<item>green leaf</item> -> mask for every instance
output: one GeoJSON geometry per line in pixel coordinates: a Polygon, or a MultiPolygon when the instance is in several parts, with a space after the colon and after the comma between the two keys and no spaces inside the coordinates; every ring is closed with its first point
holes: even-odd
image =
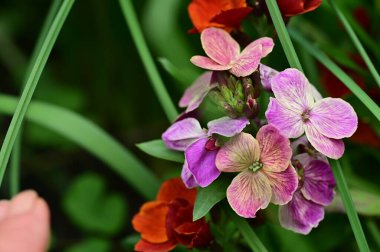
{"type": "Polygon", "coordinates": [[[111,235],[117,233],[124,225],[124,221],[127,215],[127,206],[122,195],[115,193],[106,193],[106,182],[104,178],[97,174],[93,173],[87,173],[77,176],[65,193],[63,201],[63,207],[68,215],[76,225],[86,231],[87,231],[111,235]]]}
{"type": "Polygon", "coordinates": [[[111,242],[107,240],[98,238],[90,238],[88,239],[83,241],[65,250],[65,252],[109,252],[111,248],[111,242]]]}
{"type": "Polygon", "coordinates": [[[168,149],[163,141],[159,139],[155,140],[149,141],[138,144],[137,143],[137,147],[144,152],[154,157],[156,157],[162,159],[176,162],[180,163],[184,163],[184,154],[181,152],[168,149]]]}
{"type": "Polygon", "coordinates": [[[226,197],[226,192],[227,188],[231,181],[222,177],[221,177],[205,188],[199,188],[198,192],[194,206],[193,215],[193,222],[203,217],[210,211],[213,206],[222,200],[226,197]]]}

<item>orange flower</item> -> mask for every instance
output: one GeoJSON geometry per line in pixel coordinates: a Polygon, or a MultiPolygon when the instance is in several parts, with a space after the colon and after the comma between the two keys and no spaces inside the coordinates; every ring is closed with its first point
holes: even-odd
{"type": "Polygon", "coordinates": [[[320,6],[322,2],[322,0],[277,0],[277,2],[283,16],[288,18],[289,17],[294,16],[299,14],[303,14],[314,10],[320,6]]]}
{"type": "Polygon", "coordinates": [[[252,10],[252,8],[248,7],[245,0],[194,0],[189,4],[188,9],[189,15],[194,27],[194,28],[189,31],[193,33],[201,32],[205,29],[209,27],[214,27],[221,28],[229,32],[231,32],[234,28],[238,28],[241,22],[252,10]]]}
{"type": "Polygon", "coordinates": [[[180,178],[174,178],[163,183],[155,201],[145,203],[140,209],[139,213],[134,216],[132,223],[135,230],[141,233],[141,240],[135,246],[135,251],[144,251],[159,252],[170,251],[178,244],[182,244],[190,248],[207,246],[211,240],[211,236],[209,227],[204,218],[194,222],[192,220],[192,214],[197,191],[194,189],[187,189],[180,178]]]}

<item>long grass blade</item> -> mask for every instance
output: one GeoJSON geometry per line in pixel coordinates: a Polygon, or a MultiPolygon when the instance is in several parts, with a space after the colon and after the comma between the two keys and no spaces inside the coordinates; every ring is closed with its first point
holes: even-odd
{"type": "Polygon", "coordinates": [[[10,191],[10,196],[12,197],[16,195],[19,192],[20,188],[20,166],[21,146],[21,139],[22,130],[20,130],[19,134],[20,134],[16,139],[15,144],[12,151],[11,161],[9,169],[9,181],[10,187],[9,185],[10,191]]]}
{"type": "Polygon", "coordinates": [[[119,0],[120,5],[128,27],[130,31],[136,47],[139,53],[145,68],[147,72],[153,87],[160,102],[165,112],[168,119],[172,122],[177,116],[177,110],[168,93],[160,76],[156,66],[150,53],[142,32],[141,28],[138,22],[131,0],[119,0]]]}
{"type": "Polygon", "coordinates": [[[45,38],[40,51],[37,56],[30,73],[18,104],[5,137],[0,153],[0,185],[1,185],[11,152],[26,112],[34,92],[51,51],[65,20],[69,13],[74,2],[74,0],[65,0],[61,6],[45,38]]]}

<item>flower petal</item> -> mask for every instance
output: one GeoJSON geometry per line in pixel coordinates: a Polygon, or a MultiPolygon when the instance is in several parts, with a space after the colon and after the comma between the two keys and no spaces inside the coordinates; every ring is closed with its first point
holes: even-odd
{"type": "Polygon", "coordinates": [[[229,33],[221,29],[215,28],[206,28],[201,34],[201,40],[202,46],[207,55],[214,61],[219,64],[224,66],[228,65],[233,61],[234,61],[238,58],[240,51],[240,47],[238,43],[233,39],[229,33]]]}
{"type": "Polygon", "coordinates": [[[146,251],[153,252],[158,252],[169,251],[175,248],[177,244],[178,243],[174,240],[170,240],[166,242],[162,243],[151,243],[142,239],[135,245],[134,250],[138,252],[148,252],[146,251]]]}
{"type": "Polygon", "coordinates": [[[259,145],[256,139],[252,135],[245,133],[241,133],[231,138],[227,143],[226,143],[221,147],[216,157],[216,165],[219,170],[223,172],[237,172],[242,171],[249,168],[253,163],[259,160],[260,154],[260,150],[259,145]]]}
{"type": "Polygon", "coordinates": [[[310,123],[306,123],[305,126],[305,130],[306,136],[310,143],[316,150],[330,158],[335,159],[339,159],[343,154],[345,149],[344,142],[340,139],[335,139],[326,137],[319,132],[318,131],[314,126],[314,125],[310,123]]]}
{"type": "MultiPolygon", "coordinates": [[[[239,27],[241,22],[245,18],[252,12],[252,8],[250,7],[245,7],[237,8],[235,7],[234,9],[224,10],[212,18],[210,21],[213,22],[224,25],[227,28],[239,27]]],[[[244,1],[239,1],[242,2],[244,1]]]]}
{"type": "Polygon", "coordinates": [[[238,77],[244,77],[252,74],[258,68],[262,55],[262,46],[259,44],[254,47],[244,49],[237,61],[234,62],[232,67],[230,70],[231,73],[238,77]]]}
{"type": "Polygon", "coordinates": [[[326,98],[317,102],[313,108],[310,113],[310,120],[316,129],[322,134],[327,137],[336,139],[340,139],[346,137],[350,137],[356,131],[358,123],[358,118],[354,110],[350,104],[339,98],[326,98]]]}
{"type": "Polygon", "coordinates": [[[162,138],[168,148],[176,150],[183,151],[192,143],[201,137],[204,137],[206,134],[202,129],[199,122],[194,118],[187,118],[180,121],[176,122],[172,125],[162,134],[162,138]]]}
{"type": "Polygon", "coordinates": [[[273,124],[283,135],[289,138],[298,138],[304,133],[304,129],[302,119],[300,115],[293,111],[280,104],[278,100],[271,97],[267,110],[265,113],[265,115],[269,124],[273,124]]]}
{"type": "Polygon", "coordinates": [[[277,75],[272,78],[271,82],[272,90],[276,98],[280,104],[289,109],[299,114],[300,115],[307,110],[311,109],[314,103],[314,100],[312,91],[311,86],[306,78],[303,73],[296,69],[289,68],[281,72],[277,75]]]}
{"type": "Polygon", "coordinates": [[[230,185],[227,190],[227,198],[229,203],[234,211],[239,215],[246,218],[253,218],[256,216],[256,212],[260,209],[265,209],[269,204],[272,192],[269,182],[265,175],[261,172],[244,171],[237,175],[232,181],[230,185]]]}
{"type": "Polygon", "coordinates": [[[276,70],[270,67],[263,64],[260,64],[259,68],[260,70],[260,77],[263,88],[268,91],[272,91],[271,85],[271,81],[272,77],[276,76],[279,72],[276,70]]]}
{"type": "Polygon", "coordinates": [[[187,189],[184,184],[182,180],[179,178],[171,178],[173,179],[166,180],[161,186],[159,191],[157,195],[157,200],[169,202],[177,198],[184,199],[190,203],[194,203],[195,201],[196,196],[197,192],[195,189],[187,189]]]}
{"type": "Polygon", "coordinates": [[[186,160],[185,160],[181,173],[181,177],[183,182],[188,189],[194,188],[198,186],[199,186],[195,179],[193,175],[188,168],[188,164],[187,164],[186,160]]]}
{"type": "Polygon", "coordinates": [[[299,233],[307,235],[313,227],[317,227],[319,223],[324,217],[324,208],[320,205],[313,202],[305,199],[299,191],[295,191],[293,198],[287,205],[279,206],[279,218],[281,226],[285,228],[293,231],[299,233]]]}
{"type": "Polygon", "coordinates": [[[208,126],[208,133],[206,133],[210,136],[213,134],[218,134],[227,137],[231,137],[239,133],[250,123],[248,119],[246,117],[242,117],[235,119],[233,119],[229,117],[223,117],[209,122],[207,126],[208,126]]]}
{"type": "Polygon", "coordinates": [[[258,132],[256,137],[260,147],[260,162],[264,164],[263,169],[266,171],[279,172],[283,171],[288,168],[292,154],[292,151],[290,145],[290,141],[286,137],[281,134],[277,128],[270,124],[262,127],[258,132]]]}
{"type": "Polygon", "coordinates": [[[273,50],[274,44],[273,39],[268,37],[263,37],[252,42],[243,50],[242,54],[244,54],[245,51],[249,51],[251,50],[258,45],[262,45],[262,49],[261,58],[265,57],[273,50]]]}
{"type": "Polygon", "coordinates": [[[190,60],[193,64],[199,67],[204,69],[216,71],[228,70],[232,67],[229,65],[221,65],[209,58],[204,56],[193,56],[190,60]]]}
{"type": "Polygon", "coordinates": [[[186,160],[188,164],[188,168],[193,175],[197,183],[202,187],[206,187],[212,183],[220,174],[220,171],[216,168],[215,163],[215,159],[219,149],[211,150],[206,150],[205,146],[209,138],[201,138],[192,144],[186,149],[185,154],[186,160]]]}
{"type": "Polygon", "coordinates": [[[264,171],[264,172],[268,179],[271,185],[272,191],[272,195],[271,202],[275,204],[282,205],[286,204],[292,199],[293,195],[296,190],[298,186],[298,176],[296,170],[290,164],[285,171],[281,172],[276,172],[264,171]]]}

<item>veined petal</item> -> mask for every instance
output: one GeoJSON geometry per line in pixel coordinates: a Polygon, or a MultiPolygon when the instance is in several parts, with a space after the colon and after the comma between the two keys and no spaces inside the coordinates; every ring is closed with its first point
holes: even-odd
{"type": "Polygon", "coordinates": [[[292,199],[293,195],[296,190],[298,186],[298,176],[293,166],[289,165],[285,171],[281,172],[277,172],[263,171],[267,177],[271,185],[272,191],[272,195],[271,202],[278,205],[283,205],[287,203],[292,199]]]}
{"type": "Polygon", "coordinates": [[[194,118],[187,118],[180,121],[176,122],[172,125],[162,134],[162,138],[168,148],[176,150],[183,151],[192,143],[198,139],[207,135],[202,129],[199,122],[194,118]]]}
{"type": "Polygon", "coordinates": [[[350,137],[356,131],[358,123],[358,118],[354,110],[350,104],[339,98],[326,98],[316,102],[313,108],[310,112],[310,120],[314,126],[318,131],[325,136],[330,138],[339,139],[346,137],[350,137]]]}
{"type": "Polygon", "coordinates": [[[221,65],[218,63],[207,57],[203,56],[193,56],[190,60],[193,64],[199,67],[204,69],[216,71],[228,70],[233,66],[227,65],[221,65]]]}
{"type": "Polygon", "coordinates": [[[306,136],[310,143],[316,150],[330,158],[335,159],[339,159],[343,154],[345,149],[344,142],[340,139],[335,139],[326,137],[319,132],[318,131],[314,126],[314,125],[310,123],[306,123],[305,126],[305,130],[306,136]]]}
{"type": "Polygon", "coordinates": [[[304,129],[302,120],[301,115],[287,108],[278,102],[278,100],[271,97],[267,110],[265,113],[268,123],[272,124],[285,136],[289,138],[298,138],[304,133],[304,129]]]}
{"type": "Polygon", "coordinates": [[[193,175],[188,168],[188,164],[187,164],[186,160],[185,160],[181,173],[181,177],[183,182],[188,189],[194,188],[198,186],[199,186],[195,179],[193,175]]]}
{"type": "Polygon", "coordinates": [[[201,138],[192,144],[186,149],[185,153],[186,161],[187,161],[189,170],[193,175],[197,183],[202,187],[206,187],[212,183],[220,174],[220,171],[216,168],[215,161],[216,156],[218,152],[218,149],[212,150],[206,150],[205,146],[209,138],[201,138]]]}
{"type": "Polygon", "coordinates": [[[263,64],[260,64],[259,68],[260,70],[260,77],[263,88],[268,91],[272,91],[271,85],[271,81],[272,77],[273,77],[279,73],[278,71],[270,67],[263,64]]]}
{"type": "Polygon", "coordinates": [[[229,33],[221,29],[215,28],[206,28],[201,34],[201,40],[202,46],[207,55],[214,61],[223,66],[227,65],[234,61],[238,58],[240,51],[240,47],[238,43],[233,39],[229,33]]]}
{"type": "Polygon", "coordinates": [[[272,78],[271,81],[272,90],[276,98],[280,104],[289,109],[299,114],[300,115],[307,110],[310,110],[314,104],[314,99],[312,91],[311,86],[309,82],[302,72],[296,69],[289,68],[281,72],[272,78]]]}
{"type": "Polygon", "coordinates": [[[281,134],[277,128],[270,124],[262,127],[258,132],[256,137],[260,147],[260,162],[264,165],[263,168],[265,171],[278,172],[284,171],[289,166],[291,157],[292,155],[292,151],[290,145],[290,141],[286,137],[281,134]]]}
{"type": "Polygon", "coordinates": [[[256,70],[257,70],[259,64],[262,56],[262,46],[259,44],[254,47],[244,49],[237,60],[233,63],[232,67],[230,70],[231,73],[238,77],[244,77],[250,75],[256,70]]]}
{"type": "Polygon", "coordinates": [[[223,117],[209,122],[207,126],[208,126],[208,133],[206,133],[210,136],[213,134],[218,134],[227,137],[231,137],[239,133],[250,123],[248,119],[246,117],[242,117],[235,119],[233,119],[229,117],[223,117]]]}
{"type": "Polygon", "coordinates": [[[254,162],[259,161],[260,154],[260,150],[259,145],[256,139],[252,135],[245,133],[241,133],[231,138],[227,143],[226,143],[221,147],[216,157],[216,165],[219,170],[223,172],[237,172],[245,170],[249,168],[254,162]]]}
{"type": "Polygon", "coordinates": [[[272,192],[271,189],[270,184],[266,176],[261,172],[243,171],[234,178],[231,183],[227,190],[227,198],[229,203],[234,211],[239,215],[246,218],[253,218],[256,216],[256,212],[260,209],[265,209],[268,205],[270,201],[272,192]]]}
{"type": "Polygon", "coordinates": [[[249,51],[251,50],[258,45],[261,45],[262,49],[261,58],[263,58],[267,56],[273,49],[274,45],[273,39],[268,37],[262,37],[252,42],[247,46],[245,48],[242,53],[243,55],[244,51],[249,51]]]}
{"type": "Polygon", "coordinates": [[[323,206],[315,203],[304,198],[300,192],[296,191],[294,194],[293,198],[287,205],[279,206],[279,219],[281,226],[292,231],[306,235],[310,232],[312,228],[317,227],[319,223],[324,217],[324,210],[323,206]]]}

